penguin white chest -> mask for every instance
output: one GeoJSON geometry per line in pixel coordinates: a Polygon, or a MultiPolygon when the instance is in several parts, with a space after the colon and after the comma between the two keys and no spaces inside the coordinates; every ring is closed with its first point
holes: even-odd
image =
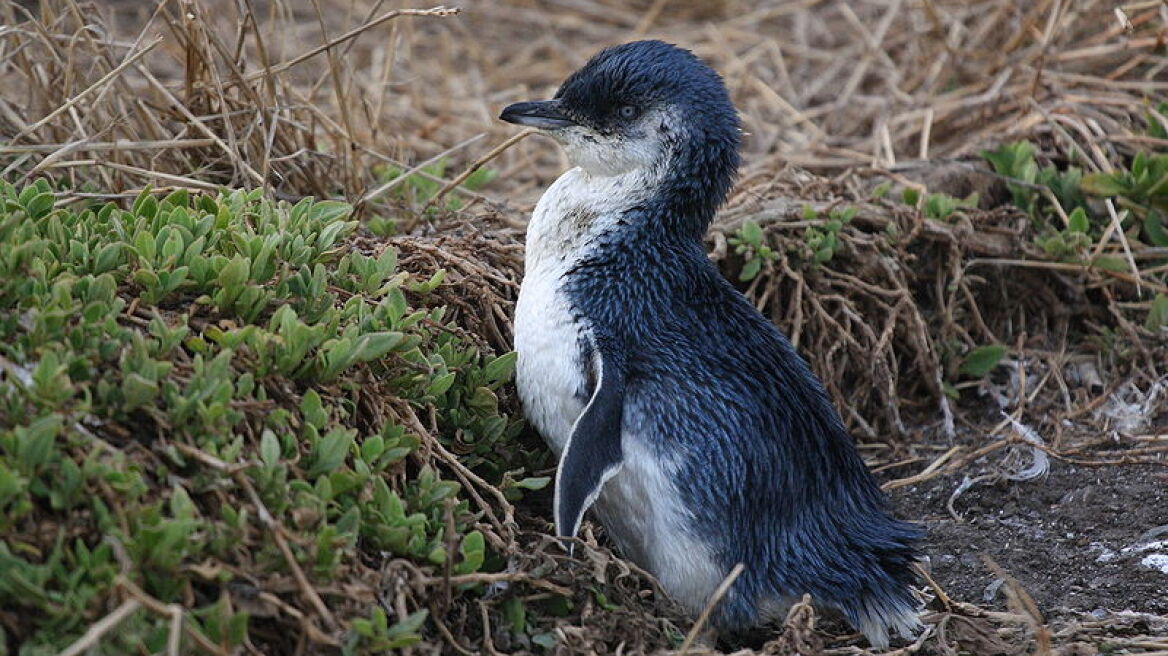
{"type": "Polygon", "coordinates": [[[586,402],[582,395],[587,393],[580,357],[580,340],[582,327],[575,321],[565,298],[559,289],[560,277],[558,272],[536,270],[527,272],[517,302],[514,329],[517,355],[516,384],[526,416],[559,456],[567,442],[573,425],[583,410],[586,402]]]}
{"type": "Polygon", "coordinates": [[[590,228],[598,215],[595,200],[580,169],[571,169],[551,185],[538,202],[528,227],[525,251],[525,273],[516,307],[514,327],[517,356],[516,383],[526,416],[557,454],[561,454],[574,424],[586,405],[588,392],[581,355],[582,338],[588,328],[578,320],[563,289],[564,276],[579,259],[587,246],[590,228]]]}

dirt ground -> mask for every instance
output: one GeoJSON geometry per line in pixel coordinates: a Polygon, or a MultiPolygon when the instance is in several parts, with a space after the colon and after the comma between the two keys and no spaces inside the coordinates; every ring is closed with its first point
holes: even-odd
{"type": "Polygon", "coordinates": [[[1031,481],[1000,480],[972,486],[953,501],[956,519],[946,507],[966,475],[940,477],[892,492],[892,499],[899,515],[924,522],[928,531],[926,549],[933,577],[952,597],[1005,611],[1008,601],[1000,579],[982,560],[987,555],[1019,582],[1048,619],[1068,619],[1079,614],[1127,611],[1160,614],[1168,612],[1168,469],[1133,465],[1079,466],[1053,461],[1047,476],[1031,481]]]}

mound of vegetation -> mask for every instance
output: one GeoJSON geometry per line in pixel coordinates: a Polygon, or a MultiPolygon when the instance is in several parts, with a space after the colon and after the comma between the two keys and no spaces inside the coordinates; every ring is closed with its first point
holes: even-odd
{"type": "Polygon", "coordinates": [[[488,555],[472,485],[484,476],[514,492],[547,483],[503,474],[516,458],[498,446],[516,435],[521,424],[500,412],[496,390],[510,379],[515,354],[488,354],[443,321],[443,311],[426,300],[444,274],[421,279],[398,269],[395,249],[365,255],[344,243],[357,227],[340,202],[269,202],[256,192],[141,194],[127,210],[111,204],[80,208],[55,207],[52,188],[42,180],[21,189],[0,186],[0,463],[0,653],[51,654],[79,640],[104,655],[163,650],[231,654],[236,646],[266,644],[285,654],[299,643],[337,646],[352,654],[415,642],[427,604],[404,604],[379,586],[381,563],[398,556],[457,575],[479,571],[488,555]],[[446,448],[457,440],[461,463],[446,448]]]}
{"type": "MultiPolygon", "coordinates": [[[[728,276],[738,278],[748,296],[792,337],[825,382],[854,432],[868,439],[908,431],[905,416],[924,399],[930,422],[938,402],[953,434],[951,401],[960,401],[962,389],[982,393],[984,377],[1002,363],[1014,367],[1038,350],[1048,371],[1061,369],[1069,359],[1094,360],[1092,367],[1113,377],[1133,374],[1155,382],[1168,330],[1168,152],[1138,148],[1099,163],[1038,139],[1000,144],[973,158],[920,163],[899,173],[850,171],[830,181],[793,168],[766,182],[770,196],[735,205],[719,215],[712,228],[713,255],[728,276]]],[[[1159,104],[1131,127],[1141,140],[1162,143],[1168,102],[1159,104]]]]}
{"type": "MultiPolygon", "coordinates": [[[[711,653],[683,636],[691,625],[636,567],[615,557],[589,523],[573,559],[548,534],[550,456],[530,431],[521,432],[509,379],[512,307],[522,266],[521,229],[531,203],[563,167],[554,149],[492,119],[502,105],[554,89],[588,51],[642,34],[688,45],[724,75],[744,118],[744,167],[734,194],[710,231],[712,258],[792,338],[823,379],[872,467],[940,544],[967,543],[979,559],[1026,544],[1026,524],[962,522],[952,503],[974,484],[996,510],[1050,465],[1163,467],[1163,363],[1168,352],[1168,106],[1163,105],[1164,9],[1156,3],[831,0],[741,11],[738,3],[593,0],[536,7],[527,2],[468,3],[465,9],[354,9],[349,2],[85,2],[0,3],[0,179],[0,223],[0,654],[161,653],[543,653],[711,653]],[[926,481],[949,507],[923,511],[926,481]]],[[[1008,572],[987,569],[1012,600],[981,603],[988,581],[935,568],[925,634],[896,653],[1085,653],[1168,649],[1164,617],[1085,612],[1126,606],[1124,594],[1043,618],[1019,581],[1051,566],[1039,557],[1012,563],[996,554],[1008,572]]],[[[863,644],[800,603],[781,629],[760,637],[762,654],[863,653],[863,644]]],[[[1163,520],[1098,506],[1116,549],[1163,520]]],[[[1094,563],[1095,528],[1087,544],[1056,543],[1068,560],[1094,563]]],[[[1092,488],[1095,474],[1063,475],[1067,488],[1092,488]]],[[[1161,477],[1127,478],[1103,477],[1153,491],[1161,477]]],[[[1072,587],[1061,573],[1047,588],[1072,587]]]]}

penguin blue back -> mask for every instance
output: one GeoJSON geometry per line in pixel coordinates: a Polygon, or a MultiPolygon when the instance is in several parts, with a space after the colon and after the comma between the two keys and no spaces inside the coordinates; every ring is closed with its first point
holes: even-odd
{"type": "Polygon", "coordinates": [[[691,53],[659,41],[640,41],[604,50],[568,79],[552,100],[518,103],[503,110],[502,119],[539,128],[562,144],[574,166],[545,191],[529,223],[525,275],[516,314],[517,383],[527,416],[559,455],[554,512],[558,534],[574,537],[585,510],[592,508],[623,554],[655,574],[672,597],[696,614],[706,606],[715,588],[738,562],[746,568],[713,612],[713,624],[722,631],[741,631],[779,617],[806,592],[820,605],[836,608],[878,648],[887,644],[890,629],[909,636],[919,626],[912,587],[921,529],[890,517],[883,494],[862,461],[822,385],[783,334],[724,279],[705,254],[701,239],[737,174],[739,135],[738,118],[720,77],[691,53]]]}

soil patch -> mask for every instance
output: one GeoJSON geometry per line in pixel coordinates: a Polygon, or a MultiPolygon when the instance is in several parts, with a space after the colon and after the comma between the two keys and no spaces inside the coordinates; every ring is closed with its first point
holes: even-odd
{"type": "Polygon", "coordinates": [[[1046,477],[1028,481],[1001,480],[972,486],[951,504],[960,519],[954,518],[946,505],[963,482],[962,476],[949,475],[894,491],[892,498],[899,515],[924,521],[928,530],[926,549],[934,578],[952,597],[996,609],[1006,608],[1006,595],[999,579],[982,560],[988,555],[1023,586],[1049,620],[1083,612],[1101,615],[1106,611],[1131,611],[1162,614],[1168,610],[1168,480],[1168,468],[1148,466],[1085,467],[1054,460],[1046,477]]]}

